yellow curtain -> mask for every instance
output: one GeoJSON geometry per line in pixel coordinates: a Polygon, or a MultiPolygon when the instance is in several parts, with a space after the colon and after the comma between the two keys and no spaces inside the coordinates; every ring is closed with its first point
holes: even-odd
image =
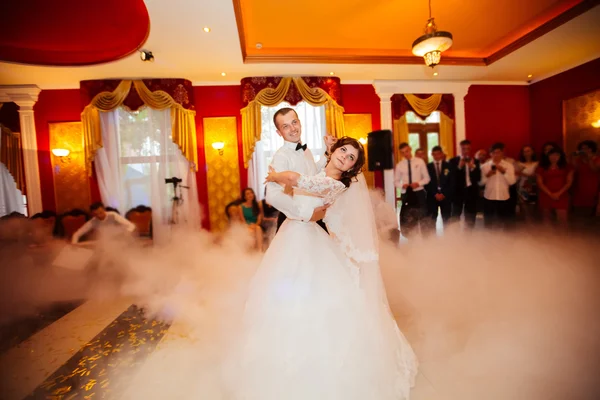
{"type": "Polygon", "coordinates": [[[405,114],[401,118],[393,121],[393,134],[394,140],[393,140],[395,160],[396,163],[403,159],[399,149],[399,145],[404,142],[408,143],[408,139],[409,133],[408,125],[405,114]]]}
{"type": "Polygon", "coordinates": [[[293,78],[293,79],[299,92],[304,100],[308,103],[314,106],[318,106],[325,105],[326,121],[326,125],[327,133],[335,137],[341,137],[345,135],[344,122],[343,114],[345,109],[341,106],[322,89],[317,87],[313,88],[309,87],[307,83],[300,77],[293,78]]]}
{"type": "Polygon", "coordinates": [[[172,137],[173,142],[178,145],[186,159],[192,163],[192,168],[197,171],[198,162],[197,151],[197,142],[195,120],[195,111],[186,109],[178,103],[166,92],[159,90],[153,92],[141,81],[134,81],[133,83],[135,88],[143,102],[150,107],[157,110],[171,109],[172,137]]]}
{"type": "Polygon", "coordinates": [[[12,132],[11,130],[1,125],[0,126],[1,143],[0,146],[0,162],[4,164],[12,176],[16,183],[16,187],[21,191],[24,192],[25,186],[25,180],[23,166],[22,150],[20,134],[12,132]]]}
{"type": "Polygon", "coordinates": [[[192,164],[192,168],[196,171],[198,166],[195,118],[195,111],[185,109],[179,104],[167,93],[161,90],[153,92],[141,81],[123,80],[113,92],[103,92],[96,95],[90,104],[86,106],[81,115],[84,134],[84,149],[88,174],[92,174],[91,164],[98,149],[103,146],[99,113],[111,111],[123,104],[133,84],[143,102],[150,107],[158,110],[171,109],[172,136],[174,143],[178,145],[186,159],[192,164]]]}
{"type": "Polygon", "coordinates": [[[454,157],[454,149],[453,128],[454,122],[452,119],[442,112],[440,112],[440,145],[443,149],[448,159],[454,157]]]}
{"type": "Polygon", "coordinates": [[[420,115],[425,117],[429,116],[432,112],[436,111],[440,103],[442,98],[442,94],[433,94],[429,97],[425,99],[420,98],[412,94],[403,94],[413,109],[420,115]]]}
{"type": "Polygon", "coordinates": [[[242,124],[243,156],[245,168],[247,167],[254,151],[256,142],[260,140],[262,126],[261,122],[261,106],[275,106],[283,101],[293,80],[304,101],[314,106],[325,106],[327,133],[339,138],[344,135],[344,121],[343,117],[344,109],[321,88],[311,88],[301,77],[284,77],[276,88],[265,88],[258,93],[253,101],[249,102],[247,106],[241,110],[242,124]]]}

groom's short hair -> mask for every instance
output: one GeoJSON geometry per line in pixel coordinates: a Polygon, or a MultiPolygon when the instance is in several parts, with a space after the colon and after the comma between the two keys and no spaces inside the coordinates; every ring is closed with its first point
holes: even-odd
{"type": "Polygon", "coordinates": [[[278,127],[276,121],[277,117],[280,115],[285,115],[289,113],[289,112],[293,112],[297,115],[295,116],[298,117],[298,115],[296,111],[292,108],[288,107],[284,107],[275,112],[275,113],[273,117],[273,121],[276,128],[278,129],[278,127]]]}

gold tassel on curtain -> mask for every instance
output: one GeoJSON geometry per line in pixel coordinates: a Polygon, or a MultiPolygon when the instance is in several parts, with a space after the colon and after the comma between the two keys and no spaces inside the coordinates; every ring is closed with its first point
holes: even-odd
{"type": "Polygon", "coordinates": [[[128,95],[133,84],[142,101],[151,108],[158,110],[171,109],[172,138],[174,143],[178,145],[186,159],[191,163],[194,171],[198,169],[197,144],[195,118],[195,111],[185,109],[179,104],[167,93],[163,91],[150,91],[142,81],[123,80],[113,92],[103,92],[96,95],[90,104],[86,106],[81,116],[83,125],[84,137],[84,148],[88,173],[92,174],[91,164],[98,149],[103,146],[102,139],[100,117],[99,113],[111,111],[122,105],[128,95]]]}
{"type": "Polygon", "coordinates": [[[17,188],[22,192],[24,192],[25,186],[25,180],[23,166],[22,150],[20,134],[12,132],[11,130],[1,125],[0,126],[1,143],[0,146],[0,162],[4,164],[15,181],[17,188]]]}
{"type": "Polygon", "coordinates": [[[277,88],[265,88],[258,93],[253,101],[249,102],[247,106],[241,110],[242,124],[243,155],[244,165],[247,168],[253,154],[256,142],[261,140],[262,121],[261,120],[261,106],[266,106],[270,107],[275,106],[283,101],[293,80],[304,101],[314,106],[325,106],[327,133],[335,137],[339,137],[344,136],[344,121],[343,117],[344,109],[321,88],[311,88],[301,77],[286,77],[281,80],[277,88]]]}

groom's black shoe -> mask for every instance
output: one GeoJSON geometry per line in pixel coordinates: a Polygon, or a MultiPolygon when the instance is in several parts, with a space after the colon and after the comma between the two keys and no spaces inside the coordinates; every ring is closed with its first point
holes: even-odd
{"type": "MultiPolygon", "coordinates": [[[[276,233],[287,218],[284,213],[280,212],[279,213],[277,222],[277,226],[276,233]]],[[[317,223],[327,234],[328,232],[328,231],[325,223],[321,220],[320,219],[317,223]]]]}

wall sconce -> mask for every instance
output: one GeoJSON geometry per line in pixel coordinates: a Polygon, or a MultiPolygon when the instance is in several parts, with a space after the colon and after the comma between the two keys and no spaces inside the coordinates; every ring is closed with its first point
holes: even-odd
{"type": "Polygon", "coordinates": [[[358,140],[363,146],[367,144],[368,141],[367,138],[363,137],[359,138],[358,140]]]}
{"type": "Polygon", "coordinates": [[[596,120],[598,121],[592,122],[592,126],[595,128],[600,128],[600,119],[596,120]]]}
{"type": "Polygon", "coordinates": [[[67,149],[63,149],[59,148],[60,149],[52,149],[52,152],[55,156],[60,157],[67,157],[70,153],[71,152],[67,149]]]}
{"type": "Polygon", "coordinates": [[[213,149],[218,150],[219,154],[220,155],[222,156],[224,152],[224,148],[225,144],[224,142],[213,142],[212,145],[213,149]]]}

